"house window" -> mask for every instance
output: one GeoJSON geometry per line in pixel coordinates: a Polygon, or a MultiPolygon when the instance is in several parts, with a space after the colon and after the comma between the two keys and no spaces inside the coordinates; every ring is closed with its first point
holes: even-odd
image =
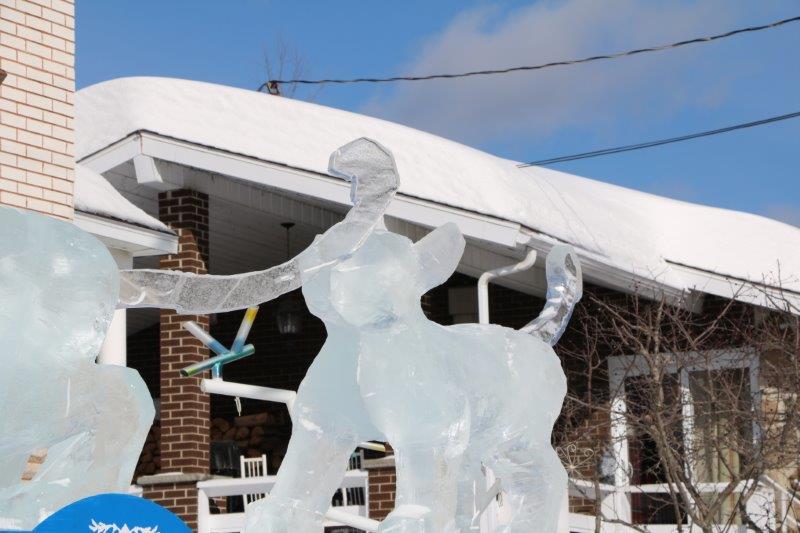
{"type": "Polygon", "coordinates": [[[448,292],[448,311],[452,318],[452,324],[471,323],[478,322],[478,307],[477,288],[474,286],[449,287],[448,292]]]}
{"type": "MultiPolygon", "coordinates": [[[[701,353],[663,354],[646,358],[641,356],[609,357],[610,388],[612,400],[612,434],[616,486],[631,488],[628,512],[636,524],[675,524],[678,518],[673,503],[663,487],[668,480],[657,441],[669,439],[669,446],[677,451],[676,456],[683,458],[683,467],[696,485],[726,483],[738,475],[743,467],[740,451],[751,447],[759,435],[752,413],[760,395],[758,381],[759,359],[750,349],[701,353]],[[652,416],[657,411],[662,414],[659,435],[651,434],[652,416]],[[658,372],[653,372],[649,361],[658,361],[658,372]],[[654,384],[655,376],[660,376],[661,384],[654,384]]],[[[733,514],[736,496],[732,495],[720,511],[720,520],[733,514]]],[[[707,498],[715,497],[710,491],[707,498]]]]}

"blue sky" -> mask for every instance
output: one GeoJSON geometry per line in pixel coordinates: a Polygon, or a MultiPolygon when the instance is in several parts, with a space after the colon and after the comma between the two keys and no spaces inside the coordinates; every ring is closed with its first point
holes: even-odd
{"type": "MultiPolygon", "coordinates": [[[[800,6],[793,0],[754,2],[732,0],[674,1],[617,0],[507,1],[494,2],[463,0],[384,2],[354,1],[282,2],[263,0],[82,0],[77,3],[77,82],[78,88],[121,76],[148,75],[186,78],[254,89],[267,77],[264,55],[275,55],[279,41],[301,56],[306,77],[338,77],[418,74],[531,64],[664,43],[799,15],[800,6]]],[[[445,136],[498,155],[524,161],[673,136],[800,110],[800,73],[795,52],[800,48],[800,22],[785,27],[676,50],[594,64],[478,79],[390,85],[326,86],[319,91],[299,91],[296,96],[334,107],[375,115],[445,136]]],[[[557,165],[553,168],[674,198],[757,213],[800,225],[800,168],[795,157],[800,150],[800,118],[786,122],[675,145],[557,165]]]]}

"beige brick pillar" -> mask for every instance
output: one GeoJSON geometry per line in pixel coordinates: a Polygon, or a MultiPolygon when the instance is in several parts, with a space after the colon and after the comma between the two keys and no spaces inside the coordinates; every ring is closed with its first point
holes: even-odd
{"type": "Polygon", "coordinates": [[[74,0],[3,0],[0,4],[0,68],[8,73],[0,88],[0,204],[15,206],[69,219],[73,216],[74,151],[74,0]]]}

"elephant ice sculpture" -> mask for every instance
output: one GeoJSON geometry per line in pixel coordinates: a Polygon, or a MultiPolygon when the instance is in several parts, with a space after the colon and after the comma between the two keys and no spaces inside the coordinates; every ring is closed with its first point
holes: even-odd
{"type": "Polygon", "coordinates": [[[511,517],[503,532],[554,531],[566,485],[566,474],[549,441],[566,389],[565,378],[551,345],[559,339],[581,294],[580,264],[569,246],[555,246],[548,258],[548,300],[542,315],[520,331],[493,325],[461,325],[445,327],[428,320],[421,310],[420,296],[448,279],[457,266],[466,243],[456,225],[446,223],[415,244],[405,237],[375,228],[399,184],[392,154],[372,140],[360,139],[341,148],[331,158],[330,172],[352,181],[354,206],[343,221],[330,229],[294,260],[265,271],[235,276],[202,276],[160,271],[123,272],[123,301],[126,305],[168,307],[192,313],[239,309],[257,304],[301,286],[309,310],[324,321],[328,337],[300,387],[290,413],[294,424],[289,447],[269,497],[247,506],[247,533],[317,533],[354,448],[365,440],[389,441],[396,451],[397,507],[381,525],[379,531],[433,533],[467,531],[474,518],[475,481],[482,479],[481,466],[488,465],[500,480],[511,517]]]}
{"type": "Polygon", "coordinates": [[[481,477],[481,465],[489,466],[501,481],[511,517],[505,532],[555,531],[561,501],[566,491],[566,474],[550,443],[552,426],[559,413],[567,385],[559,361],[551,347],[536,336],[494,325],[467,324],[445,327],[428,320],[421,310],[420,296],[452,275],[465,244],[456,226],[448,223],[414,245],[405,237],[378,230],[350,257],[303,277],[303,291],[310,311],[324,320],[329,337],[300,387],[293,409],[294,424],[291,443],[270,497],[249,506],[247,532],[321,532],[320,520],[343,474],[348,457],[357,444],[365,440],[387,440],[395,448],[397,471],[397,507],[377,530],[389,532],[465,532],[474,518],[473,482],[481,477]]]}
{"type": "Polygon", "coordinates": [[[102,243],[73,225],[40,215],[0,206],[0,414],[0,529],[32,529],[41,519],[73,501],[101,492],[127,492],[137,461],[154,416],[154,406],[146,386],[136,370],[115,366],[94,364],[117,302],[119,278],[116,264],[102,243]],[[30,454],[46,449],[46,459],[32,480],[21,480],[30,454]]]}

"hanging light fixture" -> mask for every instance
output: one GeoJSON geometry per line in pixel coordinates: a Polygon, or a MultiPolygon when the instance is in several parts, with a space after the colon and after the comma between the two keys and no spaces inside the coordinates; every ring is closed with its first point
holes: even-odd
{"type": "MultiPolygon", "coordinates": [[[[276,320],[279,333],[284,334],[296,334],[300,333],[304,306],[298,301],[292,292],[284,297],[278,306],[276,320]]],[[[290,230],[295,224],[291,222],[285,222],[280,224],[286,231],[286,250],[287,260],[291,258],[290,239],[290,230]]]]}

